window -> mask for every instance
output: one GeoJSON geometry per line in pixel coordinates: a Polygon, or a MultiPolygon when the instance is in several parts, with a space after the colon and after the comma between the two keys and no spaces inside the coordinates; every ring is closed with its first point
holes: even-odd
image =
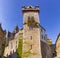
{"type": "Polygon", "coordinates": [[[35,19],[34,21],[34,16],[28,16],[28,22],[29,30],[33,30],[35,19]]]}
{"type": "Polygon", "coordinates": [[[30,18],[30,16],[28,16],[28,21],[30,18]]]}
{"type": "Polygon", "coordinates": [[[45,41],[45,37],[44,35],[44,39],[45,41]]]}
{"type": "Polygon", "coordinates": [[[16,42],[16,49],[17,47],[17,40],[16,42]]]}
{"type": "Polygon", "coordinates": [[[10,51],[10,56],[12,53],[12,51],[10,51]]]}
{"type": "Polygon", "coordinates": [[[31,41],[32,40],[32,36],[30,36],[31,41]]]}
{"type": "Polygon", "coordinates": [[[42,34],[42,38],[43,40],[43,36],[42,34]]]}
{"type": "Polygon", "coordinates": [[[32,16],[31,19],[34,20],[34,16],[32,16]]]}
{"type": "Polygon", "coordinates": [[[43,32],[42,28],[41,31],[42,32],[43,32]]]}
{"type": "Polygon", "coordinates": [[[32,45],[30,45],[30,49],[32,49],[32,45]]]}

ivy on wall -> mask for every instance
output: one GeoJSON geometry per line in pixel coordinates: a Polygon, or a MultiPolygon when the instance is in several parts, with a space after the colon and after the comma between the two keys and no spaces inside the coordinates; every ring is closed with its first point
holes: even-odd
{"type": "Polygon", "coordinates": [[[17,58],[21,58],[22,56],[22,47],[23,39],[19,39],[19,41],[17,51],[17,58]]]}
{"type": "Polygon", "coordinates": [[[17,52],[17,58],[22,58],[26,57],[26,58],[32,55],[36,55],[38,53],[33,52],[32,53],[30,48],[28,51],[24,51],[22,54],[22,48],[23,44],[31,45],[30,44],[26,42],[24,43],[23,43],[23,39],[19,39],[19,42],[17,52]]]}
{"type": "Polygon", "coordinates": [[[28,51],[23,52],[22,57],[22,58],[26,57],[26,58],[33,55],[36,55],[38,53],[33,52],[32,53],[30,48],[28,51]]]}
{"type": "Polygon", "coordinates": [[[28,18],[28,21],[23,24],[26,24],[30,27],[39,27],[39,23],[34,20],[34,17],[28,18]]]}

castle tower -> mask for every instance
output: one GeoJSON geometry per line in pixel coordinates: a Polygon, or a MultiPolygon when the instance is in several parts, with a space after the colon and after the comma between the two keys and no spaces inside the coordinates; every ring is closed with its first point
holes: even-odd
{"type": "Polygon", "coordinates": [[[39,6],[35,6],[35,7],[30,6],[26,7],[24,6],[22,7],[23,17],[23,25],[24,23],[23,28],[23,47],[22,52],[23,50],[22,54],[22,58],[42,58],[41,53],[41,47],[40,44],[41,46],[40,41],[40,28],[39,24],[40,26],[39,17],[39,6]]]}

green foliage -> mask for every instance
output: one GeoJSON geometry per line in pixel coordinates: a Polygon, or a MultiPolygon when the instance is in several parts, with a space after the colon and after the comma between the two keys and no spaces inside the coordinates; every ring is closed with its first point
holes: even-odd
{"type": "Polygon", "coordinates": [[[26,24],[30,27],[36,27],[34,28],[39,27],[39,23],[37,22],[33,19],[28,19],[28,20],[27,24],[25,21],[24,26],[26,24]]]}
{"type": "Polygon", "coordinates": [[[24,57],[22,58],[26,57],[26,58],[33,55],[36,55],[38,53],[33,52],[32,53],[30,48],[28,51],[24,52],[22,56],[24,57]]]}
{"type": "Polygon", "coordinates": [[[23,39],[19,39],[19,42],[17,52],[17,58],[21,58],[22,56],[22,47],[23,39]]]}
{"type": "Polygon", "coordinates": [[[38,22],[37,22],[33,19],[29,19],[28,22],[28,26],[33,27],[38,27],[38,22]]]}

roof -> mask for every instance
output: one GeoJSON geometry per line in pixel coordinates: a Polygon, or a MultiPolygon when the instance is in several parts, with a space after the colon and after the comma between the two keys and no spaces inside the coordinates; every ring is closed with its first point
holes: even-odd
{"type": "Polygon", "coordinates": [[[40,27],[46,31],[44,27],[40,25],[40,27]]]}
{"type": "MultiPolygon", "coordinates": [[[[41,28],[46,31],[44,27],[41,25],[40,26],[41,28]]],[[[19,29],[22,30],[23,30],[23,28],[19,29]]]]}

